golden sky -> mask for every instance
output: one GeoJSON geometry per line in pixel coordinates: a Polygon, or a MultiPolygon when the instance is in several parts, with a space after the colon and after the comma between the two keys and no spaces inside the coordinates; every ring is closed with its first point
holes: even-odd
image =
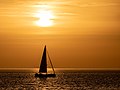
{"type": "Polygon", "coordinates": [[[43,50],[45,44],[47,48],[50,55],[53,63],[55,67],[69,67],[92,68],[120,68],[120,11],[120,1],[118,0],[62,0],[2,0],[0,3],[0,67],[39,67],[39,64],[43,50]]]}

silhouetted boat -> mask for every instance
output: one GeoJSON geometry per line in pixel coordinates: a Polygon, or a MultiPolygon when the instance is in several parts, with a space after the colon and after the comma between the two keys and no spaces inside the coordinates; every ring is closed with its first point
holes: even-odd
{"type": "Polygon", "coordinates": [[[35,74],[35,77],[41,77],[39,78],[50,77],[56,77],[55,71],[53,67],[52,62],[48,53],[46,50],[46,46],[45,45],[44,49],[41,62],[39,70],[39,72],[35,74]],[[51,67],[52,65],[53,74],[48,74],[47,71],[47,54],[50,61],[51,67]]]}

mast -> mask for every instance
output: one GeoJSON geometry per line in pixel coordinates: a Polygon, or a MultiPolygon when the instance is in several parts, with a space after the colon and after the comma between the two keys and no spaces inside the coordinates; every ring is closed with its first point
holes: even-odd
{"type": "Polygon", "coordinates": [[[53,70],[54,75],[55,74],[55,70],[54,70],[52,62],[48,52],[47,50],[48,57],[50,61],[51,66],[53,70]]]}
{"type": "Polygon", "coordinates": [[[47,73],[47,64],[46,51],[46,45],[45,45],[43,53],[41,62],[40,66],[39,73],[47,73]]]}

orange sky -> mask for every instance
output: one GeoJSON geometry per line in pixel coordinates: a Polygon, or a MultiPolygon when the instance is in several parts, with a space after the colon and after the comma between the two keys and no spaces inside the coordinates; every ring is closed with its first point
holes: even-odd
{"type": "Polygon", "coordinates": [[[68,0],[40,0],[3,0],[0,4],[0,67],[38,67],[43,49],[45,44],[47,45],[47,48],[50,55],[53,63],[55,67],[70,67],[91,68],[120,68],[120,11],[120,0],[99,0],[101,1],[95,0],[68,0]]]}

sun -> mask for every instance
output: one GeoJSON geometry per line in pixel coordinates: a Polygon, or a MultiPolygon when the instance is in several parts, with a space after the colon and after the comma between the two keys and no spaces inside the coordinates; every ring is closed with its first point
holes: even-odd
{"type": "Polygon", "coordinates": [[[43,10],[39,11],[39,12],[35,14],[35,17],[39,19],[40,20],[38,20],[34,23],[38,26],[42,27],[46,27],[53,26],[54,23],[53,22],[54,16],[52,11],[46,10],[43,10]]]}

